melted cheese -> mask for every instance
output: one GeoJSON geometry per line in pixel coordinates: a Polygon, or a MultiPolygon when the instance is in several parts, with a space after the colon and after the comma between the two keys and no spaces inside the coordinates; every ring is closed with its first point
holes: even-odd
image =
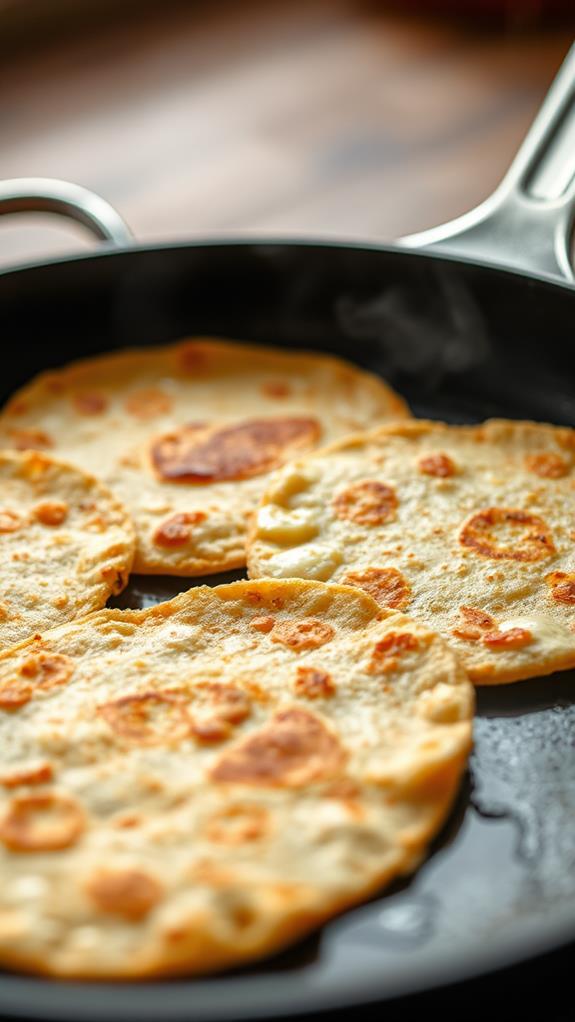
{"type": "Polygon", "coordinates": [[[296,577],[324,581],[330,578],[342,559],[341,555],[335,547],[325,544],[307,543],[300,547],[288,550],[272,555],[267,562],[267,570],[271,576],[285,578],[296,577]]]}
{"type": "Polygon", "coordinates": [[[277,504],[287,506],[291,497],[301,493],[310,487],[315,479],[308,473],[293,465],[291,465],[277,472],[268,489],[267,496],[268,500],[277,504]]]}
{"type": "Polygon", "coordinates": [[[288,511],[271,504],[266,504],[259,509],[257,515],[257,536],[281,544],[304,542],[312,538],[318,534],[320,525],[318,515],[310,509],[300,508],[288,511]]]}
{"type": "Polygon", "coordinates": [[[548,617],[541,615],[524,615],[498,623],[498,630],[502,632],[517,628],[526,630],[530,632],[534,640],[539,641],[547,641],[555,643],[565,639],[566,635],[566,630],[564,626],[548,617]]]}

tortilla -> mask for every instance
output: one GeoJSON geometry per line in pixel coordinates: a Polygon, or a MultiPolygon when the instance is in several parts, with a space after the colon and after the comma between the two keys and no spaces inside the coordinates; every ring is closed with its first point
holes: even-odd
{"type": "Polygon", "coordinates": [[[11,398],[0,417],[0,447],[45,449],[80,467],[87,466],[123,501],[133,518],[137,534],[135,572],[193,576],[244,566],[246,524],[261,495],[268,472],[297,454],[386,420],[409,416],[407,407],[382,380],[332,356],[265,348],[203,338],[164,347],[111,353],[40,375],[11,398]]]}
{"type": "Polygon", "coordinates": [[[42,635],[0,656],[0,695],[18,687],[32,665],[57,664],[59,679],[34,687],[30,699],[16,710],[0,713],[0,873],[0,961],[6,965],[64,977],[133,978],[172,973],[200,973],[260,958],[292,942],[339,911],[376,892],[393,877],[414,870],[448,812],[467,760],[474,692],[456,658],[438,637],[396,612],[383,611],[366,595],[353,588],[295,580],[236,583],[215,588],[199,587],[145,611],[105,610],[42,635]]]}
{"type": "Polygon", "coordinates": [[[0,452],[0,554],[2,565],[0,584],[0,649],[19,643],[37,631],[55,626],[102,607],[111,594],[119,593],[127,583],[135,548],[134,530],[128,515],[116,498],[90,475],[39,453],[0,452]]]}
{"type": "Polygon", "coordinates": [[[249,548],[250,575],[293,576],[346,582],[363,588],[385,605],[402,609],[441,633],[462,658],[471,678],[480,685],[510,682],[575,666],[575,516],[574,489],[575,431],[536,423],[494,420],[479,426],[450,426],[438,423],[413,422],[387,427],[344,441],[287,468],[270,481],[249,548]]]}

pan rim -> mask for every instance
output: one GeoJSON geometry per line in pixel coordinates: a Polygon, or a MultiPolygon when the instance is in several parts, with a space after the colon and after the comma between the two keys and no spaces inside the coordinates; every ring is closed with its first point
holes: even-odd
{"type": "Polygon", "coordinates": [[[371,253],[400,257],[408,262],[414,259],[432,263],[451,264],[493,273],[526,282],[546,285],[566,293],[575,293],[575,281],[562,280],[551,274],[538,273],[490,262],[477,260],[465,255],[422,248],[411,248],[398,243],[371,242],[359,239],[340,239],[320,236],[314,237],[303,235],[282,236],[268,235],[222,234],[175,241],[152,243],[141,243],[119,246],[111,242],[101,244],[96,250],[30,261],[0,268],[0,280],[34,271],[73,264],[80,264],[133,255],[147,255],[201,249],[270,249],[283,248],[289,250],[329,250],[371,253]]]}

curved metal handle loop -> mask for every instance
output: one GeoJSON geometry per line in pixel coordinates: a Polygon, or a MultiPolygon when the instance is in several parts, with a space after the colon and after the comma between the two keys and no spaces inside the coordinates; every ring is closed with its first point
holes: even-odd
{"type": "Polygon", "coordinates": [[[47,212],[67,217],[87,227],[96,238],[122,247],[133,243],[133,236],[128,226],[112,206],[99,196],[82,187],[69,182],[46,178],[23,178],[10,180],[0,181],[0,215],[13,213],[32,212],[47,212]]]}
{"type": "Polygon", "coordinates": [[[571,238],[575,216],[575,45],[569,52],[505,178],[492,196],[474,210],[444,225],[400,239],[399,243],[408,247],[430,247],[447,255],[462,255],[474,260],[543,275],[570,282],[575,280],[571,256],[571,238]]]}

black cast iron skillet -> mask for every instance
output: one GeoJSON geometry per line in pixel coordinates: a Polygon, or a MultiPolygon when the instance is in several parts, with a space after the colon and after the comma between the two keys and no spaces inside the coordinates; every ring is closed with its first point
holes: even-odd
{"type": "MultiPolygon", "coordinates": [[[[3,356],[0,385],[2,399],[38,370],[84,355],[130,345],[157,344],[192,334],[213,334],[271,344],[336,352],[382,374],[409,399],[416,414],[454,421],[476,421],[495,414],[575,425],[575,293],[569,248],[575,196],[575,48],[570,54],[504,183],[482,207],[449,225],[391,246],[262,240],[197,242],[170,246],[135,246],[121,218],[100,199],[74,186],[56,182],[7,182],[0,189],[0,211],[44,210],[62,212],[89,225],[107,243],[97,254],[14,269],[0,275],[0,309],[3,356]]],[[[568,673],[480,692],[470,775],[447,825],[417,875],[329,924],[303,944],[265,963],[220,977],[135,984],[60,983],[5,974],[0,977],[0,1013],[42,1019],[104,1020],[108,1018],[182,1020],[271,1017],[389,999],[490,972],[575,942],[575,675],[568,673]]],[[[138,577],[121,598],[121,605],[141,606],[171,596],[187,583],[181,580],[138,577]]]]}

